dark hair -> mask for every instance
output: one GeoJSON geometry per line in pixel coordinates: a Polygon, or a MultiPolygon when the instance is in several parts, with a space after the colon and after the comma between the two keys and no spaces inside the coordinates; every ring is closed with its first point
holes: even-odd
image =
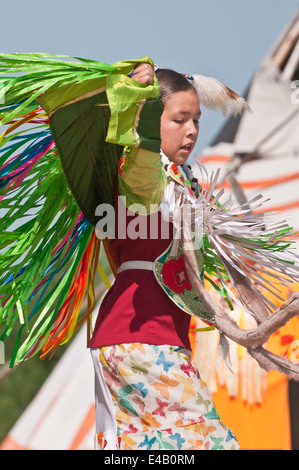
{"type": "Polygon", "coordinates": [[[156,74],[160,87],[161,95],[164,102],[174,93],[191,90],[195,92],[195,90],[189,80],[183,75],[177,72],[170,69],[157,69],[156,74]]]}

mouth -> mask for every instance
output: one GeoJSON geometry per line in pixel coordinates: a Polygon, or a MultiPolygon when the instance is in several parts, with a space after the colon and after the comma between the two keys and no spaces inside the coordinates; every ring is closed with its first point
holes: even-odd
{"type": "Polygon", "coordinates": [[[181,147],[182,150],[187,152],[191,152],[193,147],[193,146],[192,144],[188,144],[186,145],[181,147]]]}

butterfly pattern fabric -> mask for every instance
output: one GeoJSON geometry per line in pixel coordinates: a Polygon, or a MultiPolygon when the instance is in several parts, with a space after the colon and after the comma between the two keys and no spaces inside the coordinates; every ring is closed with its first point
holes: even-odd
{"type": "MultiPolygon", "coordinates": [[[[124,344],[102,347],[97,350],[97,357],[103,372],[103,376],[111,397],[113,405],[117,431],[117,449],[123,450],[239,450],[239,444],[230,430],[221,421],[215,409],[212,398],[198,371],[193,364],[190,351],[180,347],[164,345],[152,345],[137,343],[131,344],[124,344]]],[[[103,450],[106,445],[105,431],[97,434],[98,448],[103,450]]]]}

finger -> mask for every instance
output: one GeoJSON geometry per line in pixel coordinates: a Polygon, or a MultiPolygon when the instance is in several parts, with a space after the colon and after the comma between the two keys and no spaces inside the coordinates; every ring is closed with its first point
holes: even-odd
{"type": "Polygon", "coordinates": [[[152,66],[150,64],[146,63],[139,63],[134,69],[134,71],[140,72],[145,71],[149,71],[149,72],[153,70],[152,66]]]}
{"type": "Polygon", "coordinates": [[[147,84],[152,84],[153,82],[153,75],[146,73],[142,74],[138,74],[138,75],[133,77],[133,79],[139,81],[140,83],[147,84]]]}
{"type": "Polygon", "coordinates": [[[143,63],[142,64],[138,64],[133,71],[129,75],[130,77],[139,82],[145,84],[152,84],[153,82],[154,73],[153,69],[149,64],[143,63]]]}

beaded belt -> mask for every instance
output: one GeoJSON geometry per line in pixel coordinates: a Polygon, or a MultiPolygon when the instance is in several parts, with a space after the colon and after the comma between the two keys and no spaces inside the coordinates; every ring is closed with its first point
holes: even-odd
{"type": "Polygon", "coordinates": [[[119,273],[126,270],[133,269],[137,269],[148,270],[153,271],[154,267],[154,262],[138,260],[134,260],[136,261],[129,261],[122,263],[118,270],[119,273]]]}

